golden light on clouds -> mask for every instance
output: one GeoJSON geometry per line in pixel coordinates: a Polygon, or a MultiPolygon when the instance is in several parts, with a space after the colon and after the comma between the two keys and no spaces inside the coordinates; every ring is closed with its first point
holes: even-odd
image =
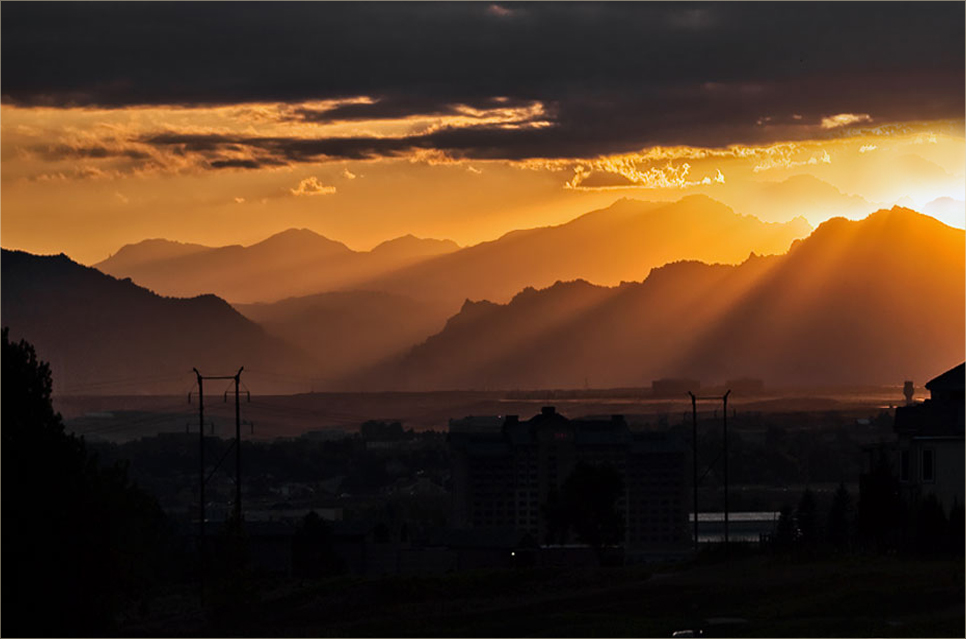
{"type": "Polygon", "coordinates": [[[311,176],[300,181],[297,187],[289,190],[294,196],[307,196],[328,195],[336,193],[336,187],[332,186],[323,185],[317,177],[311,176]]]}
{"type": "Polygon", "coordinates": [[[824,129],[831,129],[866,122],[872,122],[871,116],[867,114],[861,114],[843,113],[823,118],[820,125],[824,129]]]}
{"type": "MultiPolygon", "coordinates": [[[[455,103],[442,112],[397,116],[377,98],[365,97],[298,103],[255,103],[221,107],[161,107],[114,109],[67,109],[0,107],[0,148],[4,245],[39,252],[61,252],[86,262],[101,260],[123,244],[154,236],[213,245],[253,242],[290,227],[306,227],[360,249],[407,233],[453,239],[464,246],[488,240],[514,229],[561,223],[622,196],[671,201],[698,191],[766,221],[784,221],[803,214],[813,226],[833,215],[856,217],[898,202],[920,210],[941,197],[964,200],[964,140],[962,120],[871,125],[871,118],[856,113],[830,116],[836,125],[800,124],[799,138],[759,145],[697,146],[657,146],[595,157],[499,158],[473,157],[455,148],[438,148],[434,142],[479,133],[541,131],[553,126],[553,110],[544,103],[495,97],[474,106],[455,103]],[[809,187],[784,187],[786,195],[757,195],[803,174],[818,180],[809,187]],[[383,117],[366,119],[367,109],[382,109],[383,117]]],[[[954,207],[933,213],[948,225],[966,226],[954,207]]]]}

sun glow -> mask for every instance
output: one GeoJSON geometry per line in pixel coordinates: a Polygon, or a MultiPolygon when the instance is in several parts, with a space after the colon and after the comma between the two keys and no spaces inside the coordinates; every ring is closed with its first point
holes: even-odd
{"type": "Polygon", "coordinates": [[[293,103],[248,103],[229,106],[71,109],[0,107],[0,141],[4,245],[40,251],[64,250],[80,259],[94,261],[147,234],[216,245],[257,240],[290,226],[311,228],[359,247],[415,231],[429,237],[449,237],[465,245],[493,239],[513,229],[560,223],[626,195],[646,200],[671,201],[691,193],[704,193],[742,212],[775,222],[803,216],[814,226],[835,215],[855,219],[896,203],[925,212],[950,225],[964,227],[964,140],[962,120],[869,126],[863,118],[838,118],[843,124],[807,139],[722,147],[658,146],[589,158],[550,157],[522,159],[474,158],[435,143],[452,135],[474,135],[478,131],[536,131],[554,126],[554,112],[541,102],[494,98],[473,104],[455,103],[442,112],[395,115],[396,106],[367,95],[347,99],[293,103]],[[80,231],[81,222],[111,229],[92,236],[80,231]],[[191,211],[207,211],[203,224],[191,211]]]}

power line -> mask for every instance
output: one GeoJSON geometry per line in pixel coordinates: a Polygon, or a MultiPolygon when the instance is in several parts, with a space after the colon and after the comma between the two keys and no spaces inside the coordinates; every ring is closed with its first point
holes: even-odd
{"type": "Polygon", "coordinates": [[[77,424],[83,417],[65,422],[65,427],[70,428],[72,432],[83,435],[90,434],[97,434],[107,432],[118,432],[126,430],[139,428],[154,423],[162,423],[168,420],[177,421],[184,418],[187,412],[168,412],[176,409],[180,406],[167,406],[159,408],[147,414],[115,423],[96,425],[92,428],[83,428],[83,424],[77,424]]]}
{"type": "Polygon", "coordinates": [[[66,394],[79,391],[112,386],[127,386],[145,383],[169,381],[176,381],[183,378],[183,373],[178,374],[160,375],[155,375],[136,378],[127,377],[110,380],[101,380],[89,382],[83,382],[73,383],[69,386],[63,387],[58,389],[58,393],[62,394],[66,394]]]}
{"type": "Polygon", "coordinates": [[[692,449],[693,453],[693,501],[694,519],[693,523],[695,551],[698,547],[698,484],[717,462],[718,458],[710,465],[700,480],[698,474],[698,447],[697,410],[696,406],[697,400],[719,400],[723,402],[723,449],[720,457],[724,458],[724,543],[727,550],[729,539],[729,517],[728,450],[727,419],[727,403],[731,390],[728,390],[722,397],[712,396],[698,397],[689,391],[692,405],[693,429],[692,449]]]}
{"type": "MultiPolygon", "coordinates": [[[[201,559],[200,584],[200,600],[204,606],[204,580],[207,562],[206,558],[205,535],[205,485],[209,478],[205,478],[205,468],[204,455],[205,447],[204,424],[204,380],[234,380],[235,392],[235,408],[236,436],[235,440],[236,464],[235,524],[241,527],[241,460],[240,429],[240,376],[245,367],[240,367],[236,374],[232,376],[205,376],[200,373],[197,368],[193,369],[196,375],[199,405],[199,540],[201,559]]],[[[215,467],[215,471],[227,455],[228,450],[215,467]]]]}

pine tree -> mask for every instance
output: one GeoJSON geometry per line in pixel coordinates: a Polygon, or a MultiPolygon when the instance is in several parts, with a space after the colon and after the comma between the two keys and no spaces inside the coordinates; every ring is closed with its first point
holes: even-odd
{"type": "Polygon", "coordinates": [[[829,545],[837,551],[847,551],[850,547],[852,536],[853,518],[851,498],[844,484],[840,483],[836,491],[829,509],[826,538],[829,545]]]}

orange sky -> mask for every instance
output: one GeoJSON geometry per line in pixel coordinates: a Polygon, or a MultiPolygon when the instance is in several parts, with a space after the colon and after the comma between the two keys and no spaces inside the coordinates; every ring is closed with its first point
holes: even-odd
{"type": "MultiPolygon", "coordinates": [[[[459,109],[456,114],[320,123],[293,120],[286,115],[298,108],[320,108],[320,104],[249,103],[226,107],[85,109],[0,106],[0,234],[3,246],[38,253],[65,253],[82,263],[100,262],[123,245],[153,236],[211,245],[250,244],[290,227],[306,227],[360,251],[402,234],[452,239],[463,246],[494,238],[513,229],[560,223],[623,197],[672,201],[698,191],[768,221],[783,221],[802,215],[814,226],[836,214],[854,218],[898,202],[921,211],[936,198],[965,199],[966,152],[962,121],[913,122],[881,127],[864,115],[833,114],[810,129],[810,138],[758,146],[646,148],[634,153],[579,159],[525,160],[458,160],[431,149],[411,150],[376,159],[326,160],[272,165],[272,148],[242,144],[220,149],[220,161],[258,161],[258,168],[212,168],[212,155],[190,144],[168,145],[154,141],[167,132],[204,136],[302,139],[365,136],[377,139],[473,125],[533,128],[545,127],[541,103],[501,107],[496,99],[494,109],[459,109]],[[822,181],[787,181],[790,177],[806,175],[822,181]]],[[[932,214],[949,225],[965,227],[961,209],[933,209],[932,214]]],[[[365,103],[366,97],[343,101],[365,103]]]]}

